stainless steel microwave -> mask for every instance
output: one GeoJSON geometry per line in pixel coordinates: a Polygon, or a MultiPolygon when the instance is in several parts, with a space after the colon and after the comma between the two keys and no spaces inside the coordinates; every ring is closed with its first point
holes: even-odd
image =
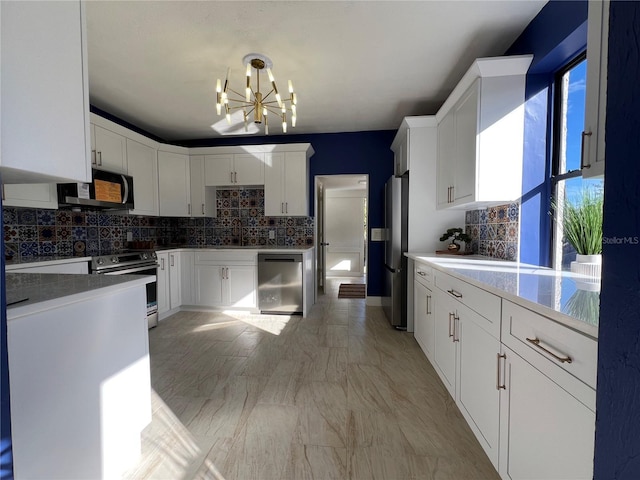
{"type": "Polygon", "coordinates": [[[66,183],[57,185],[59,207],[72,207],[106,209],[134,209],[134,196],[133,177],[126,175],[92,168],[92,175],[93,181],[89,183],[66,183]]]}

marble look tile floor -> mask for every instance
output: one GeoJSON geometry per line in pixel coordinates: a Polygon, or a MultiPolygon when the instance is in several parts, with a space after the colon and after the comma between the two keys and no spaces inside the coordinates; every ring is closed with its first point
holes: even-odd
{"type": "Polygon", "coordinates": [[[142,458],[137,466],[126,474],[127,479],[215,479],[220,480],[385,479],[491,480],[499,477],[411,334],[391,329],[380,307],[366,307],[364,299],[337,299],[339,283],[352,279],[329,279],[327,294],[320,295],[308,318],[230,313],[180,312],[150,331],[150,345],[153,421],[143,432],[142,458]]]}

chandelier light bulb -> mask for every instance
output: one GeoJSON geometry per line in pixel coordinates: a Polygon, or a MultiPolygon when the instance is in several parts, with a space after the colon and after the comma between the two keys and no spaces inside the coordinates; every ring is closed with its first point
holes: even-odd
{"type": "Polygon", "coordinates": [[[222,92],[221,85],[221,81],[218,77],[216,84],[216,91],[217,93],[221,93],[222,92]]]}
{"type": "Polygon", "coordinates": [[[288,80],[288,89],[290,94],[292,94],[294,92],[292,82],[291,80],[288,80]]]}
{"type": "Polygon", "coordinates": [[[275,80],[270,68],[267,68],[267,72],[269,80],[269,81],[273,83],[275,80]]]}
{"type": "Polygon", "coordinates": [[[296,115],[294,115],[296,114],[292,115],[291,122],[292,127],[295,128],[296,124],[296,115]]]}

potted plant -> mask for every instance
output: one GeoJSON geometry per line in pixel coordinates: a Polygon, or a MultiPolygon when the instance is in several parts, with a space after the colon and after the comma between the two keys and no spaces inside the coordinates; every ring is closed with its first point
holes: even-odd
{"type": "Polygon", "coordinates": [[[471,237],[465,233],[462,228],[450,228],[440,237],[440,241],[444,241],[450,239],[451,241],[447,248],[452,253],[458,252],[460,250],[460,246],[456,241],[461,241],[467,243],[471,241],[471,237]]]}
{"type": "Polygon", "coordinates": [[[561,221],[564,237],[572,245],[576,252],[576,261],[571,263],[571,271],[600,279],[601,268],[603,208],[603,195],[601,190],[584,188],[575,200],[566,200],[562,209],[559,208],[556,202],[552,202],[552,206],[556,214],[556,221],[561,221]]]}

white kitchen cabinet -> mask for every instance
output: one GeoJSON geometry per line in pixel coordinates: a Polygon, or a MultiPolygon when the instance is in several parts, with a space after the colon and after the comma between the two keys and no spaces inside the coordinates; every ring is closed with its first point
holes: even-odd
{"type": "Polygon", "coordinates": [[[210,186],[237,186],[260,185],[264,184],[264,153],[255,153],[217,154],[205,156],[205,185],[210,186]]]}
{"type": "Polygon", "coordinates": [[[265,163],[265,215],[270,216],[306,216],[308,212],[308,180],[307,176],[308,166],[308,156],[303,152],[282,152],[266,154],[265,163]]]}
{"type": "Polygon", "coordinates": [[[535,367],[544,359],[532,364],[504,346],[503,373],[499,380],[505,388],[501,390],[500,451],[500,473],[503,479],[524,480],[591,479],[593,475],[593,465],[595,422],[595,391],[585,391],[585,385],[558,368],[554,380],[535,367]]]}
{"type": "Polygon", "coordinates": [[[438,141],[438,158],[436,166],[436,177],[437,207],[440,208],[453,202],[452,192],[454,183],[455,142],[454,112],[450,111],[441,121],[438,125],[437,129],[438,141]]]}
{"type": "Polygon", "coordinates": [[[195,272],[195,281],[196,305],[218,307],[223,306],[234,307],[255,308],[257,304],[256,299],[257,282],[256,277],[256,267],[248,265],[225,265],[196,264],[194,268],[195,272]]]}
{"type": "Polygon", "coordinates": [[[190,174],[190,165],[189,156],[184,154],[164,151],[158,151],[159,207],[160,216],[188,217],[191,213],[190,174]]]}
{"type": "Polygon", "coordinates": [[[205,157],[202,155],[190,155],[190,173],[191,217],[217,217],[216,208],[215,187],[206,187],[205,176],[205,157]]]}
{"type": "Polygon", "coordinates": [[[194,253],[194,277],[195,305],[216,307],[253,308],[257,307],[257,256],[256,252],[236,251],[205,251],[194,253]]]}
{"type": "Polygon", "coordinates": [[[226,292],[223,291],[223,299],[227,298],[225,304],[234,307],[256,308],[257,304],[257,271],[255,266],[237,265],[227,266],[226,277],[226,292]]]}
{"type": "Polygon", "coordinates": [[[217,265],[201,264],[194,265],[194,276],[195,304],[201,306],[206,306],[217,307],[223,305],[223,283],[225,272],[225,267],[217,265]]]}
{"type": "Polygon", "coordinates": [[[438,160],[438,203],[440,208],[462,208],[466,209],[517,200],[521,195],[521,187],[523,163],[524,115],[524,97],[526,73],[533,57],[528,56],[518,56],[477,59],[436,114],[443,131],[441,136],[446,143],[440,150],[443,155],[438,160]],[[453,151],[451,151],[451,122],[453,122],[453,151]]]}
{"type": "Polygon", "coordinates": [[[501,347],[499,339],[493,336],[482,328],[483,321],[480,315],[463,305],[458,305],[458,312],[459,319],[456,332],[459,343],[458,347],[457,398],[457,405],[495,468],[498,470],[500,402],[500,390],[497,381],[499,355],[501,347]]]}
{"type": "Polygon", "coordinates": [[[58,205],[56,184],[7,184],[3,186],[3,206],[24,207],[46,209],[57,209],[58,205]]]}
{"type": "Polygon", "coordinates": [[[430,268],[416,263],[414,271],[414,336],[419,345],[429,360],[433,362],[435,325],[434,323],[433,304],[434,302],[432,288],[428,280],[431,275],[430,268]]]}
{"type": "Polygon", "coordinates": [[[180,276],[181,304],[186,305],[194,305],[194,300],[193,278],[194,274],[194,253],[189,251],[182,251],[180,254],[180,276]]]}
{"type": "Polygon", "coordinates": [[[433,363],[439,375],[445,386],[453,398],[456,399],[456,372],[457,352],[456,327],[458,319],[457,312],[457,306],[454,300],[451,299],[448,294],[436,288],[433,293],[434,295],[434,348],[433,363]]]}
{"type": "Polygon", "coordinates": [[[134,181],[134,209],[128,212],[133,214],[153,216],[158,216],[159,212],[158,185],[158,173],[157,150],[153,148],[130,139],[126,139],[126,147],[128,175],[132,176],[134,181]]]}
{"type": "Polygon", "coordinates": [[[582,140],[582,175],[584,179],[604,175],[607,81],[609,8],[610,0],[590,0],[588,5],[587,63],[586,86],[585,122],[582,140]]]}
{"type": "Polygon", "coordinates": [[[181,297],[181,253],[179,252],[170,251],[168,254],[169,287],[169,306],[171,310],[178,308],[182,304],[181,297]]]}
{"type": "Polygon", "coordinates": [[[168,252],[157,252],[157,257],[159,265],[157,272],[157,296],[158,312],[159,316],[169,311],[170,300],[169,279],[169,269],[168,252]]]}
{"type": "Polygon", "coordinates": [[[409,152],[411,129],[406,129],[401,132],[401,138],[394,139],[394,144],[396,144],[396,148],[391,150],[394,150],[394,176],[401,176],[408,171],[410,168],[409,160],[410,162],[409,152]]]}
{"type": "Polygon", "coordinates": [[[85,13],[82,1],[67,1],[63,2],[1,2],[1,99],[2,111],[0,168],[3,183],[91,182],[88,82],[85,13]]]}
{"type": "Polygon", "coordinates": [[[165,251],[161,252],[157,252],[157,256],[159,265],[157,272],[158,308],[158,313],[161,318],[168,312],[176,309],[180,307],[182,303],[182,289],[181,256],[180,252],[174,251],[165,251]]]}
{"type": "Polygon", "coordinates": [[[92,141],[91,148],[91,157],[92,165],[96,168],[118,173],[127,173],[127,140],[125,136],[119,134],[97,125],[91,124],[91,137],[92,141]]]}

